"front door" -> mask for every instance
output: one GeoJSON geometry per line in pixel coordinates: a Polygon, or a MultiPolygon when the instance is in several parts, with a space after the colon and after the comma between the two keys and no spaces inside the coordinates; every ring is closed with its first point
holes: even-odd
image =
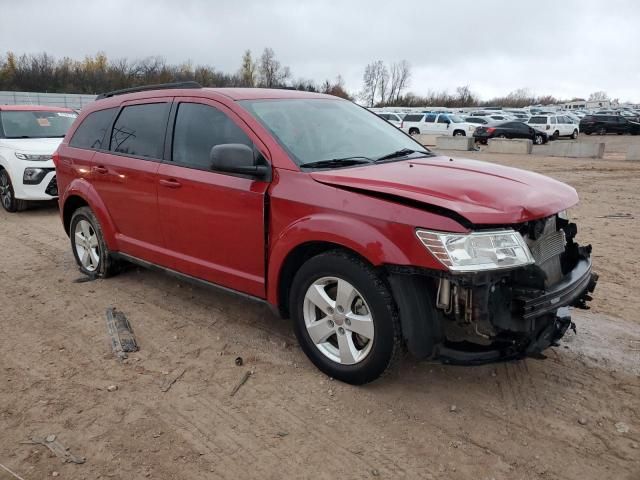
{"type": "Polygon", "coordinates": [[[211,169],[210,152],[213,145],[238,143],[250,146],[257,152],[267,152],[256,137],[232,111],[217,102],[198,98],[182,98],[175,106],[175,113],[170,121],[173,125],[173,132],[170,158],[160,166],[158,174],[158,201],[164,239],[173,261],[172,268],[180,272],[259,297],[265,297],[265,197],[269,183],[247,177],[217,172],[211,169]]]}

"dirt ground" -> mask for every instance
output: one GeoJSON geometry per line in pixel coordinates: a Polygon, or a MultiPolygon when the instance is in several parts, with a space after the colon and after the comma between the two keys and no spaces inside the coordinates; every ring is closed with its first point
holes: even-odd
{"type": "MultiPolygon", "coordinates": [[[[231,295],[183,284],[164,274],[133,268],[112,279],[76,284],[79,275],[55,208],[41,208],[12,215],[0,214],[0,463],[27,480],[55,477],[66,479],[286,479],[379,478],[398,479],[640,479],[640,362],[639,275],[640,163],[618,161],[632,137],[609,137],[608,160],[590,161],[545,157],[543,146],[530,156],[492,156],[478,152],[466,156],[539,171],[575,186],[582,204],[571,212],[579,225],[579,241],[593,244],[596,269],[601,275],[592,310],[573,312],[578,334],[568,333],[559,348],[550,349],[546,360],[532,359],[479,367],[453,367],[406,358],[395,372],[368,386],[354,387],[336,382],[319,373],[300,352],[288,323],[273,316],[265,307],[231,295]],[[110,305],[124,311],[131,322],[142,350],[120,363],[112,356],[106,335],[105,311],[110,305]],[[23,443],[32,437],[53,435],[75,454],[86,457],[86,464],[64,464],[44,447],[23,443]],[[229,394],[246,371],[254,372],[234,397],[229,394]],[[184,371],[167,392],[161,388],[184,371]],[[611,214],[630,214],[632,218],[610,218],[611,214]],[[244,366],[235,366],[236,356],[244,358],[244,366]]],[[[0,467],[0,480],[15,479],[0,467]]]]}

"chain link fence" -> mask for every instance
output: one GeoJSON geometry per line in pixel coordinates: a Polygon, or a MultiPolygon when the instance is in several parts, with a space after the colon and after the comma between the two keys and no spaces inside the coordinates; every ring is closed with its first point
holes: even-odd
{"type": "Polygon", "coordinates": [[[70,94],[58,93],[24,92],[0,91],[0,105],[38,105],[60,107],[64,107],[81,110],[85,105],[95,101],[96,95],[70,94]]]}

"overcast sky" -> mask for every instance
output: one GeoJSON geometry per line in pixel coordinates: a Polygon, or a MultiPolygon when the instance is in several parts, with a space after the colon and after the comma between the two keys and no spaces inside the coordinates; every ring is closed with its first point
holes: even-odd
{"type": "Polygon", "coordinates": [[[102,50],[110,57],[139,58],[160,55],[173,64],[190,59],[194,64],[207,64],[229,73],[238,70],[243,50],[251,49],[257,56],[266,45],[274,49],[279,60],[290,67],[294,76],[319,81],[342,74],[349,91],[359,90],[365,64],[378,59],[389,62],[407,59],[413,67],[409,90],[422,95],[433,89],[454,91],[456,86],[467,85],[484,99],[526,87],[536,94],[550,94],[564,98],[576,96],[585,97],[596,90],[605,90],[613,99],[640,101],[640,0],[537,0],[533,1],[493,0],[366,1],[236,0],[0,0],[0,52],[34,53],[46,51],[57,57],[68,56],[79,59],[102,50]]]}

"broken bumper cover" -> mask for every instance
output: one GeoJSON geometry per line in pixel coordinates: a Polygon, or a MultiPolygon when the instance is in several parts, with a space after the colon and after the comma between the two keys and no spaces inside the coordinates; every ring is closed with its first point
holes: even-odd
{"type": "Polygon", "coordinates": [[[531,297],[531,292],[514,288],[515,299],[514,300],[521,310],[520,316],[524,319],[529,319],[556,312],[560,307],[571,306],[579,308],[587,308],[586,301],[591,300],[589,294],[593,292],[597,283],[598,275],[592,272],[592,263],[590,257],[579,260],[575,268],[571,271],[559,282],[539,296],[531,297]]]}

